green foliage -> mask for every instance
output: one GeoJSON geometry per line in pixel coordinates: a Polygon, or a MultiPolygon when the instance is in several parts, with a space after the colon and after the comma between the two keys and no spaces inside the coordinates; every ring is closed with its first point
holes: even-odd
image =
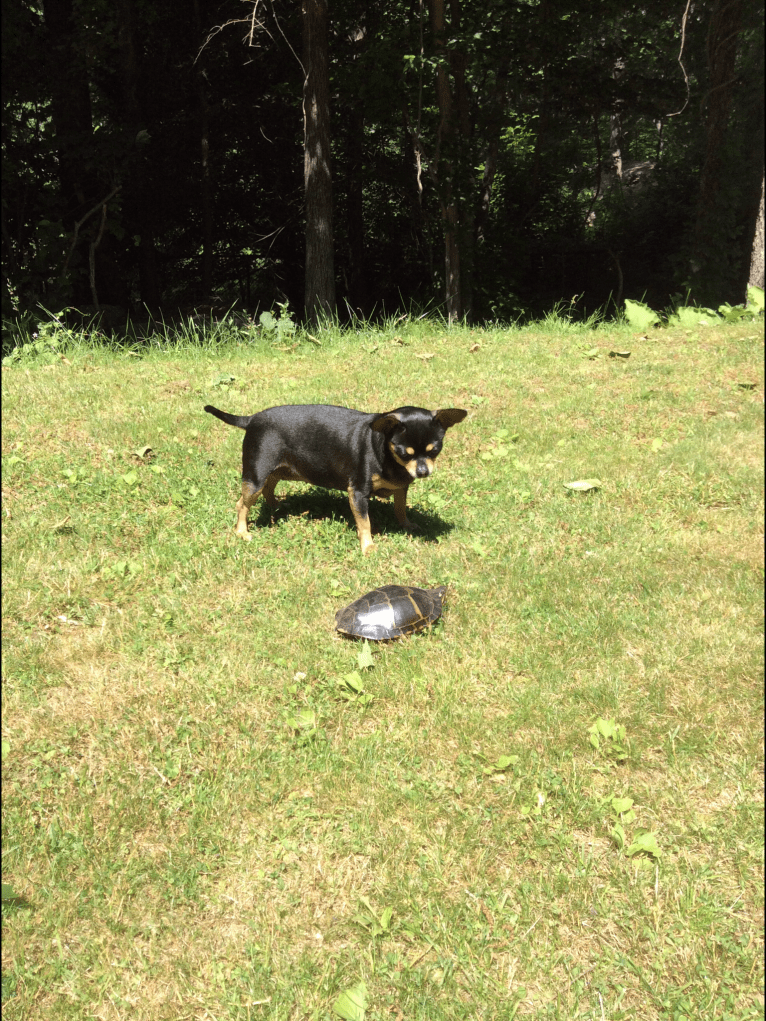
{"type": "Polygon", "coordinates": [[[628,797],[611,799],[611,815],[612,827],[609,834],[619,850],[624,850],[626,840],[624,826],[632,824],[637,817],[633,808],[634,800],[628,797]]]}
{"type": "Polygon", "coordinates": [[[685,306],[679,306],[669,318],[669,323],[687,329],[694,329],[700,326],[707,326],[716,321],[718,317],[713,309],[685,306]]]}
{"type": "Polygon", "coordinates": [[[357,662],[359,669],[368,669],[374,667],[374,660],[371,645],[369,641],[365,639],[361,644],[361,648],[357,656],[357,662]]]}
{"type": "Polygon", "coordinates": [[[349,702],[353,702],[361,706],[367,706],[373,701],[374,696],[365,690],[361,677],[357,671],[353,671],[337,681],[339,691],[338,693],[340,698],[349,702]]]}
{"type": "Polygon", "coordinates": [[[754,317],[752,309],[747,309],[744,304],[733,306],[727,303],[725,303],[719,306],[718,311],[719,315],[728,323],[735,323],[743,320],[752,321],[754,317]]]}
{"type": "Polygon", "coordinates": [[[354,916],[353,921],[365,929],[373,937],[390,934],[393,914],[393,907],[389,906],[379,914],[375,910],[367,897],[360,897],[360,902],[365,909],[354,916]]]}
{"type": "Polygon", "coordinates": [[[588,729],[589,739],[590,744],[604,756],[618,762],[625,761],[629,755],[626,729],[623,725],[599,717],[588,729]]]}
{"type": "Polygon", "coordinates": [[[277,303],[279,311],[278,318],[270,312],[262,312],[259,319],[263,333],[269,339],[276,342],[283,343],[292,339],[296,331],[296,325],[289,308],[289,302],[277,303]]]}
{"type": "MultiPolygon", "coordinates": [[[[721,321],[732,324],[740,322],[752,322],[763,314],[763,293],[760,289],[751,287],[748,291],[748,304],[731,305],[727,303],[721,304],[716,311],[707,307],[678,305],[665,317],[667,325],[680,327],[691,330],[701,326],[708,326],[721,321]]],[[[660,316],[645,304],[626,300],[626,317],[632,329],[644,331],[661,325],[660,316]]]]}
{"type": "Polygon", "coordinates": [[[285,722],[288,727],[297,733],[300,743],[305,743],[316,737],[319,733],[315,711],[310,709],[298,710],[294,715],[287,718],[285,722]]]}
{"type": "MultiPolygon", "coordinates": [[[[434,89],[445,55],[416,4],[370,14],[360,35],[358,8],[342,2],[334,12],[329,57],[338,306],[351,322],[413,302],[432,307],[444,302],[444,196],[455,200],[466,295],[478,320],[516,322],[579,296],[574,318],[586,319],[624,288],[662,308],[679,278],[689,276],[689,227],[695,218],[706,140],[706,105],[710,87],[706,42],[711,6],[700,6],[684,37],[684,82],[678,68],[680,16],[662,4],[592,5],[585,11],[540,12],[535,5],[501,1],[491,11],[470,0],[446,7],[454,122],[445,134],[434,89]],[[624,172],[618,178],[610,157],[612,135],[618,135],[624,172]],[[422,153],[413,164],[415,134],[422,153]]],[[[294,139],[302,103],[301,80],[294,72],[303,28],[300,5],[266,9],[251,41],[260,59],[251,63],[233,22],[216,31],[200,51],[200,42],[220,20],[216,5],[203,0],[180,28],[175,8],[139,4],[134,11],[85,0],[73,5],[63,35],[49,25],[55,11],[23,4],[9,9],[4,32],[4,315],[64,304],[106,304],[144,319],[145,308],[231,307],[272,309],[286,297],[299,310],[303,292],[303,156],[294,139]],[[210,110],[216,113],[216,141],[203,174],[198,141],[210,110]],[[115,56],[127,47],[138,56],[130,67],[115,56]],[[258,95],[257,121],[240,116],[258,95]],[[168,63],[165,46],[172,34],[176,58],[168,63]],[[54,58],[48,44],[48,31],[60,38],[54,58]],[[201,280],[211,256],[212,280],[201,280]],[[51,116],[67,104],[68,118],[51,116]]],[[[736,302],[753,168],[762,76],[762,14],[751,6],[740,33],[721,191],[725,204],[711,223],[708,254],[724,253],[722,293],[704,303],[736,302]]],[[[260,322],[270,340],[291,341],[288,319],[269,310],[260,322]]]]}
{"type": "Polygon", "coordinates": [[[625,850],[626,857],[631,857],[638,854],[645,854],[659,860],[663,853],[658,846],[656,833],[648,831],[639,831],[635,835],[632,843],[625,850]]]}
{"type": "Polygon", "coordinates": [[[501,755],[492,763],[483,768],[484,774],[489,775],[497,773],[503,773],[519,762],[519,755],[501,755]]]}
{"type": "Polygon", "coordinates": [[[2,364],[6,366],[22,362],[28,363],[48,359],[52,356],[63,357],[64,353],[74,344],[81,344],[87,340],[87,333],[68,327],[63,319],[70,310],[65,309],[48,319],[38,323],[29,340],[18,344],[7,354],[3,357],[2,364]]]}
{"type": "Polygon", "coordinates": [[[635,802],[629,797],[611,798],[611,815],[612,827],[610,831],[610,836],[619,850],[624,851],[626,857],[630,858],[641,853],[658,860],[663,855],[658,845],[656,833],[643,830],[637,830],[629,844],[624,827],[633,825],[637,818],[637,814],[633,807],[635,802]]]}
{"type": "Polygon", "coordinates": [[[645,304],[641,302],[625,299],[625,315],[631,328],[640,331],[645,331],[659,325],[660,321],[658,315],[645,304]]]}

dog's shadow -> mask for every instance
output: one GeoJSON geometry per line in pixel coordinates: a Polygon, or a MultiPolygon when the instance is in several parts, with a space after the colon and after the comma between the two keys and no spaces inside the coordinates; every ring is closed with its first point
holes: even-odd
{"type": "MultiPolygon", "coordinates": [[[[257,527],[272,527],[280,521],[290,517],[304,517],[310,520],[344,520],[355,533],[356,527],[347,498],[317,487],[302,492],[281,494],[279,506],[272,508],[263,499],[258,502],[258,514],[252,524],[257,527]]],[[[455,526],[430,512],[408,506],[407,511],[409,520],[419,528],[411,533],[418,540],[435,543],[442,536],[452,531],[455,526]]],[[[392,499],[386,500],[371,498],[369,511],[373,534],[402,533],[408,532],[396,520],[392,499]]]]}

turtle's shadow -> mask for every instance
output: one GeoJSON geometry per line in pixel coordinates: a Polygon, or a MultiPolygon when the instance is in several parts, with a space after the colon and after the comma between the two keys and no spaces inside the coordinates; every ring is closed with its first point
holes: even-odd
{"type": "MultiPolygon", "coordinates": [[[[339,519],[347,522],[353,532],[357,529],[350,509],[348,499],[331,491],[316,488],[297,493],[287,493],[280,497],[280,504],[273,509],[263,499],[258,502],[257,516],[251,523],[257,527],[272,527],[283,519],[294,516],[301,516],[313,520],[339,519]]],[[[418,526],[418,530],[412,533],[416,539],[426,542],[437,542],[440,537],[452,531],[455,526],[430,512],[408,506],[407,511],[409,519],[418,526]]],[[[373,535],[401,532],[407,532],[398,523],[394,514],[393,501],[371,498],[370,503],[370,517],[373,535]]]]}

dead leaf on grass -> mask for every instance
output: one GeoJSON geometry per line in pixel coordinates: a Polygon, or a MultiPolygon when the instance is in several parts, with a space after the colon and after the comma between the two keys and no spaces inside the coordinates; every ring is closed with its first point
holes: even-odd
{"type": "Polygon", "coordinates": [[[585,492],[595,489],[601,488],[603,484],[599,479],[588,479],[586,480],[580,480],[568,483],[563,483],[564,487],[571,490],[585,492]]]}

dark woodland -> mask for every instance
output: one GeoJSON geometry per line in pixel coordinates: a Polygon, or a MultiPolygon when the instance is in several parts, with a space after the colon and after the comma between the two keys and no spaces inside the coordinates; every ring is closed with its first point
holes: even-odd
{"type": "Polygon", "coordinates": [[[516,321],[565,302],[584,313],[637,298],[659,309],[675,304],[741,302],[753,277],[752,250],[763,192],[763,4],[754,0],[577,4],[562,0],[334,0],[186,0],[39,0],[3,0],[2,73],[3,125],[2,257],[4,318],[67,307],[129,315],[191,309],[267,310],[286,300],[297,317],[369,318],[414,306],[465,321],[516,321]]]}

